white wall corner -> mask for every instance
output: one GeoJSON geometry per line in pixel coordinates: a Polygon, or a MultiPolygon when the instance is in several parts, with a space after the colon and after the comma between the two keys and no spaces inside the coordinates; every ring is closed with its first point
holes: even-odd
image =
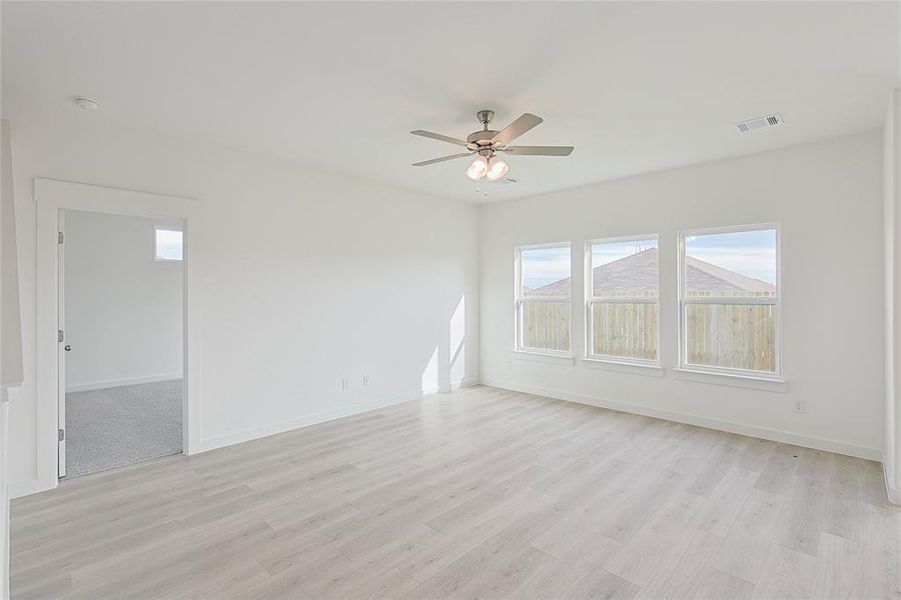
{"type": "Polygon", "coordinates": [[[901,345],[901,320],[899,316],[901,312],[901,245],[898,240],[901,233],[901,145],[901,87],[890,92],[886,112],[883,133],[884,250],[885,296],[885,386],[884,401],[885,405],[883,463],[887,493],[892,502],[901,503],[898,487],[901,480],[901,383],[899,379],[901,372],[899,345],[901,345]]]}

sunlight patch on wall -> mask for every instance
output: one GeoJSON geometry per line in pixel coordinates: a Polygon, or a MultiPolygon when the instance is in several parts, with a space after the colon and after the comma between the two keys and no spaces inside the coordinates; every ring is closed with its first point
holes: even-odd
{"type": "Polygon", "coordinates": [[[423,371],[421,378],[421,390],[423,393],[435,391],[439,387],[438,378],[438,347],[436,346],[426,366],[423,371]]]}
{"type": "Polygon", "coordinates": [[[454,383],[462,381],[465,377],[465,294],[458,303],[449,323],[449,382],[454,383]]]}

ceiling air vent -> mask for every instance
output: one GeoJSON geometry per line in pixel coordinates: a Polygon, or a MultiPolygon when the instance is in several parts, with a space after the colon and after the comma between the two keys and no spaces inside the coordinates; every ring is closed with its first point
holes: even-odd
{"type": "Polygon", "coordinates": [[[779,126],[783,124],[783,120],[781,114],[777,113],[771,115],[743,121],[736,124],[736,126],[739,132],[744,133],[767,127],[775,126],[779,126]]]}

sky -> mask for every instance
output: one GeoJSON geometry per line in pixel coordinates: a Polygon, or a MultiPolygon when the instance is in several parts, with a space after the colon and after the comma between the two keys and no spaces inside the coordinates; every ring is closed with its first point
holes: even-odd
{"type": "Polygon", "coordinates": [[[686,238],[686,251],[687,255],[750,277],[774,284],[776,280],[776,233],[774,229],[766,230],[693,236],[686,238]]]}
{"type": "Polygon", "coordinates": [[[534,289],[570,276],[570,246],[565,247],[534,249],[524,249],[521,254],[522,260],[521,266],[522,276],[522,282],[525,287],[534,289]]]}
{"type": "Polygon", "coordinates": [[[592,243],[592,266],[597,267],[621,259],[639,252],[658,247],[658,241],[654,239],[604,243],[592,243]]]}
{"type": "Polygon", "coordinates": [[[182,231],[163,229],[156,229],[156,251],[159,258],[170,260],[181,260],[183,256],[182,245],[182,231]]]}
{"type": "MultiPolygon", "coordinates": [[[[686,237],[686,251],[687,255],[753,278],[775,284],[776,274],[776,251],[775,247],[776,233],[774,229],[757,231],[711,234],[686,237]]],[[[570,247],[522,250],[522,279],[524,287],[537,288],[570,276],[570,247]]],[[[636,252],[657,246],[657,240],[645,240],[639,245],[634,241],[592,245],[593,265],[597,266],[623,258],[636,252]]]]}

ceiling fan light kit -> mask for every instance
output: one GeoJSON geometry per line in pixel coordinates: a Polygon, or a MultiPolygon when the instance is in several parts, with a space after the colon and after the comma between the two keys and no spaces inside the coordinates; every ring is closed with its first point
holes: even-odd
{"type": "Polygon", "coordinates": [[[486,178],[490,181],[496,181],[504,176],[509,171],[509,167],[505,161],[497,157],[492,157],[489,162],[486,178]]]}
{"type": "Polygon", "coordinates": [[[488,166],[486,161],[483,157],[478,157],[468,166],[465,172],[467,176],[475,181],[478,181],[486,175],[488,171],[488,166]]]}
{"type": "Polygon", "coordinates": [[[489,181],[496,181],[504,176],[509,170],[507,163],[498,157],[494,156],[487,158],[479,156],[468,166],[465,172],[467,176],[475,181],[485,178],[489,181]]]}
{"type": "Polygon", "coordinates": [[[544,120],[530,113],[525,113],[501,131],[489,130],[489,125],[495,114],[492,110],[479,110],[476,116],[483,126],[482,130],[471,133],[465,140],[422,130],[413,130],[411,134],[429,138],[465,147],[466,152],[415,163],[413,166],[425,166],[451,160],[477,155],[473,161],[465,171],[466,176],[476,181],[483,179],[493,182],[502,179],[509,171],[509,165],[496,154],[501,153],[540,156],[568,156],[573,150],[573,146],[507,146],[510,142],[540,124],[544,120]]]}

